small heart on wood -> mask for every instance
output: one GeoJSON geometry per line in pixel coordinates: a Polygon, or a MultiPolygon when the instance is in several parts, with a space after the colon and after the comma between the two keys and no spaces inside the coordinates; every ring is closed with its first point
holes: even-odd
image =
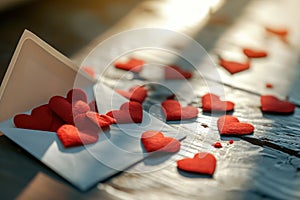
{"type": "Polygon", "coordinates": [[[170,137],[165,137],[163,133],[156,131],[155,131],[149,130],[151,131],[147,131],[142,134],[141,140],[147,152],[169,152],[171,153],[176,152],[180,150],[180,143],[177,139],[170,137]]]}

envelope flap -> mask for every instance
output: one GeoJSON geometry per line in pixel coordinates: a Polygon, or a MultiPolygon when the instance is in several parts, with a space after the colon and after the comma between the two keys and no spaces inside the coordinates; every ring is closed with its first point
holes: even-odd
{"type": "MultiPolygon", "coordinates": [[[[74,82],[80,83],[80,86],[85,87],[93,83],[93,80],[79,70],[80,69],[67,58],[29,31],[25,30],[19,42],[8,68],[0,89],[0,121],[10,118],[16,113],[29,110],[37,105],[47,102],[52,95],[65,95],[67,91],[74,87],[74,82]]],[[[78,83],[76,86],[79,87],[78,83]]]]}

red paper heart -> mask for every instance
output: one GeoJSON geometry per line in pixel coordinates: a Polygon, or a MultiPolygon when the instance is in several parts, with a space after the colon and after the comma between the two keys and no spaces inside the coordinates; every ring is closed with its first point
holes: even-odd
{"type": "Polygon", "coordinates": [[[162,102],[162,109],[163,113],[166,118],[167,121],[173,121],[180,120],[189,119],[197,117],[198,113],[198,109],[192,106],[181,107],[180,103],[178,101],[174,100],[166,100],[162,102]]]}
{"type": "Polygon", "coordinates": [[[136,86],[131,88],[130,87],[129,91],[121,90],[116,90],[116,92],[123,96],[131,101],[135,101],[140,103],[144,103],[143,102],[147,96],[147,89],[142,86],[136,86]]]}
{"type": "Polygon", "coordinates": [[[49,105],[42,105],[32,110],[31,115],[23,114],[19,114],[14,117],[14,123],[17,128],[30,129],[35,130],[50,131],[53,120],[53,114],[51,110],[48,106],[49,105]]]}
{"type": "Polygon", "coordinates": [[[277,98],[277,97],[270,95],[264,95],[260,97],[261,104],[261,108],[263,112],[276,113],[286,114],[293,113],[295,109],[295,105],[287,101],[282,101],[277,98]]]}
{"type": "Polygon", "coordinates": [[[218,119],[217,124],[219,131],[221,135],[245,135],[253,133],[254,129],[254,126],[250,124],[246,123],[243,123],[239,122],[238,118],[229,115],[226,115],[222,116],[218,119]]]}
{"type": "Polygon", "coordinates": [[[160,132],[150,130],[152,131],[147,131],[142,134],[141,140],[147,152],[155,152],[153,151],[162,152],[176,152],[180,150],[180,142],[176,139],[170,137],[166,137],[160,132]]]}
{"type": "Polygon", "coordinates": [[[58,96],[53,96],[49,101],[49,106],[52,111],[66,123],[69,124],[74,124],[73,116],[72,107],[71,103],[67,101],[64,97],[58,96]]]}
{"type": "Polygon", "coordinates": [[[91,111],[85,114],[90,121],[97,125],[100,129],[104,131],[110,128],[110,124],[112,124],[116,123],[116,120],[113,118],[106,115],[101,114],[101,115],[95,112],[91,112],[91,111]]]}
{"type": "Polygon", "coordinates": [[[71,102],[75,103],[75,102],[80,100],[87,103],[87,95],[83,90],[78,88],[73,88],[75,89],[71,89],[67,94],[67,98],[66,98],[68,102],[73,103],[71,102]]]}
{"type": "Polygon", "coordinates": [[[137,59],[133,58],[130,58],[127,62],[123,63],[124,62],[116,62],[114,65],[116,68],[128,71],[131,71],[137,73],[141,71],[144,64],[144,61],[142,60],[137,59]]]}
{"type": "Polygon", "coordinates": [[[267,57],[268,53],[266,51],[262,50],[258,50],[247,48],[243,48],[243,53],[249,58],[258,58],[267,57]]]}
{"type": "Polygon", "coordinates": [[[101,131],[100,127],[95,123],[89,119],[86,115],[86,113],[81,113],[83,114],[79,114],[74,118],[74,122],[77,129],[78,128],[79,131],[88,131],[93,133],[97,133],[101,131]]]}
{"type": "Polygon", "coordinates": [[[208,93],[203,96],[202,97],[202,107],[203,111],[207,112],[216,111],[232,111],[234,108],[234,103],[229,101],[221,101],[219,97],[220,96],[218,96],[214,94],[208,93]]]}
{"type": "Polygon", "coordinates": [[[266,88],[273,88],[274,87],[273,84],[270,83],[266,83],[265,87],[266,85],[266,88]]]}
{"type": "Polygon", "coordinates": [[[164,73],[165,75],[165,79],[190,79],[192,77],[192,73],[181,69],[181,68],[175,65],[169,65],[171,66],[167,66],[163,69],[165,69],[164,73]]]}
{"type": "Polygon", "coordinates": [[[98,112],[98,110],[97,105],[95,100],[94,100],[89,103],[90,111],[97,112],[98,112]]]}
{"type": "Polygon", "coordinates": [[[90,111],[90,106],[85,102],[81,100],[76,101],[73,105],[72,110],[73,108],[73,115],[76,116],[76,115],[85,113],[89,111],[90,111]]]}
{"type": "Polygon", "coordinates": [[[185,158],[177,161],[177,167],[182,170],[184,171],[198,173],[202,174],[213,175],[216,167],[216,159],[213,154],[203,152],[195,154],[193,158],[185,158]]]}
{"type": "Polygon", "coordinates": [[[97,133],[95,133],[87,131],[79,131],[75,126],[71,125],[62,125],[57,131],[57,135],[61,141],[65,148],[73,147],[77,146],[81,146],[87,144],[91,144],[97,142],[99,137],[97,133]]]}
{"type": "Polygon", "coordinates": [[[248,59],[246,63],[241,63],[233,61],[228,61],[221,58],[220,57],[220,62],[219,64],[229,72],[232,74],[233,74],[246,70],[250,68],[250,62],[248,59]]]}
{"type": "Polygon", "coordinates": [[[142,106],[140,103],[136,102],[127,102],[123,104],[122,104],[120,108],[120,110],[113,110],[105,114],[115,119],[117,124],[132,123],[141,123],[142,121],[143,115],[143,111],[142,106]]]}

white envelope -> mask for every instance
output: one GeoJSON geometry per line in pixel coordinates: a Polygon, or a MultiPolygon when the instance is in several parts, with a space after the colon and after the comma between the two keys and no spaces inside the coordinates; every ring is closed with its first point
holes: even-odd
{"type": "Polygon", "coordinates": [[[107,87],[91,79],[67,58],[62,55],[29,31],[25,31],[20,40],[1,86],[0,93],[0,122],[0,131],[31,154],[75,186],[81,190],[86,190],[97,183],[117,173],[126,169],[150,154],[144,152],[144,149],[140,141],[140,137],[143,132],[147,130],[154,130],[163,131],[166,136],[171,136],[180,139],[184,138],[186,134],[177,131],[144,111],[142,124],[134,124],[112,125],[110,130],[100,134],[99,139],[96,143],[79,147],[65,149],[57,136],[55,132],[50,132],[15,128],[13,121],[13,116],[17,113],[30,113],[30,110],[39,105],[47,103],[50,98],[55,95],[65,96],[68,90],[75,86],[84,89],[87,93],[90,100],[94,98],[94,90],[97,104],[101,114],[111,109],[118,109],[121,104],[128,101],[107,87]]]}

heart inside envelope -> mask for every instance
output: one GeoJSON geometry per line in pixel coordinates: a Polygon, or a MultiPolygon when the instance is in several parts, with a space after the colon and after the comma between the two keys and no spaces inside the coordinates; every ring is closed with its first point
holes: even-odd
{"type": "Polygon", "coordinates": [[[143,109],[141,104],[137,102],[126,102],[120,106],[120,110],[115,110],[109,111],[109,112],[105,114],[115,119],[117,124],[134,123],[141,123],[143,118],[143,109]]]}

